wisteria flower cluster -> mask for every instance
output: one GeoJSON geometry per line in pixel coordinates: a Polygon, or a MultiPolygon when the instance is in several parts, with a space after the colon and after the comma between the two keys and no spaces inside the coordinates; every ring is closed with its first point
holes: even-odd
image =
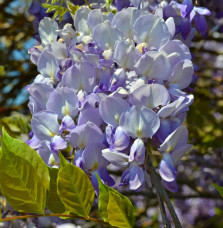
{"type": "Polygon", "coordinates": [[[165,20],[168,20],[167,23],[170,24],[174,21],[175,25],[175,33],[178,37],[183,39],[189,45],[194,35],[196,30],[203,35],[205,35],[207,28],[207,23],[205,17],[206,16],[211,14],[210,10],[204,7],[197,6],[194,5],[192,0],[185,0],[180,4],[179,1],[171,0],[148,0],[150,1],[144,0],[115,0],[115,4],[118,10],[120,10],[126,7],[132,6],[140,8],[140,7],[146,9],[151,12],[153,12],[157,15],[165,20]]]}
{"type": "Polygon", "coordinates": [[[83,5],[76,13],[74,19],[74,30],[72,24],[66,24],[61,30],[55,21],[47,17],[41,20],[39,26],[39,32],[42,43],[30,49],[32,63],[37,65],[39,73],[32,84],[26,88],[30,95],[29,107],[32,114],[31,126],[32,126],[31,138],[27,143],[39,153],[46,163],[51,166],[59,166],[58,150],[63,152],[64,156],[87,173],[96,191],[98,187],[96,172],[107,186],[113,186],[115,182],[106,169],[109,163],[124,170],[119,185],[128,185],[131,190],[140,191],[146,183],[150,184],[149,176],[145,170],[147,149],[151,145],[159,151],[162,157],[159,167],[159,172],[165,187],[172,192],[177,191],[176,174],[175,166],[191,146],[187,144],[188,136],[187,128],[182,125],[190,105],[193,101],[193,95],[187,93],[187,88],[193,79],[194,69],[189,49],[182,41],[175,39],[176,27],[172,17],[165,21],[157,14],[150,13],[146,10],[130,7],[113,14],[105,14],[99,9],[91,10],[83,5]]]}

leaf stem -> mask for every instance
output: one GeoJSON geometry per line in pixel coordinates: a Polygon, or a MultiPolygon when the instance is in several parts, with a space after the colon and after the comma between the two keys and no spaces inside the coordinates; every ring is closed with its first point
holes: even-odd
{"type": "Polygon", "coordinates": [[[92,8],[88,1],[86,0],[83,1],[88,5],[88,6],[92,11],[92,8]]]}
{"type": "Polygon", "coordinates": [[[165,207],[163,211],[163,203],[160,203],[163,199],[169,211],[173,221],[176,228],[182,228],[181,224],[169,198],[160,180],[157,176],[155,169],[150,158],[150,156],[148,152],[150,152],[150,148],[148,146],[149,151],[147,152],[146,159],[146,169],[149,173],[152,181],[157,193],[158,199],[160,206],[161,213],[164,225],[164,227],[170,227],[170,225],[167,219],[165,212],[165,207]]]}
{"type": "Polygon", "coordinates": [[[70,215],[62,214],[53,213],[51,214],[44,214],[28,215],[16,216],[12,217],[2,218],[0,221],[2,222],[14,220],[19,219],[35,218],[40,217],[65,217],[73,219],[81,219],[88,220],[103,224],[109,226],[109,223],[103,221],[95,218],[90,217],[86,217],[70,215]]]}

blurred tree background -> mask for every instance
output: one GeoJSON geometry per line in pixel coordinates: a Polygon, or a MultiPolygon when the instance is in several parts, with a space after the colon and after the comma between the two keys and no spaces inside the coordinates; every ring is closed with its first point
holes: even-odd
{"type": "MultiPolygon", "coordinates": [[[[213,182],[223,186],[223,0],[197,0],[193,3],[211,9],[212,15],[206,18],[208,22],[208,32],[204,38],[197,34],[192,45],[193,61],[198,67],[196,74],[197,78],[193,83],[190,88],[195,97],[194,103],[190,108],[187,119],[187,124],[189,132],[189,140],[194,146],[193,148],[178,166],[178,180],[180,187],[180,191],[175,194],[169,194],[171,198],[177,199],[174,202],[186,223],[190,220],[189,214],[193,213],[195,218],[190,222],[194,225],[184,227],[223,227],[223,201],[212,185],[213,182]]],[[[38,73],[34,64],[32,64],[29,58],[28,49],[33,46],[36,42],[34,38],[35,34],[33,24],[36,24],[35,17],[29,13],[29,8],[32,2],[31,0],[0,0],[0,125],[5,126],[12,136],[26,138],[29,131],[29,123],[30,117],[27,105],[28,99],[28,95],[25,91],[25,87],[32,82],[38,73]]],[[[141,203],[137,215],[140,222],[139,227],[158,227],[157,223],[158,219],[151,210],[149,213],[146,208],[157,205],[157,200],[153,198],[155,195],[146,191],[141,193],[129,192],[124,190],[123,193],[129,196],[131,200],[136,200],[141,203]]]]}

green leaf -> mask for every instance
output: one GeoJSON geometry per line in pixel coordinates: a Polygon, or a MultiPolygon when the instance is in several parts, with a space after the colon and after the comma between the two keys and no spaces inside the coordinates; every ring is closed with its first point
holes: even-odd
{"type": "Polygon", "coordinates": [[[45,208],[47,191],[49,190],[49,180],[50,182],[49,173],[47,167],[42,159],[35,150],[31,148],[25,143],[19,140],[13,138],[9,136],[3,128],[3,138],[1,138],[2,150],[0,153],[0,184],[3,195],[11,206],[18,211],[33,213],[43,213],[45,208]]]}
{"type": "Polygon", "coordinates": [[[66,1],[67,6],[70,11],[70,13],[71,11],[74,16],[76,12],[79,8],[79,5],[75,5],[71,2],[70,1],[66,1]]]}
{"type": "Polygon", "coordinates": [[[106,7],[108,12],[110,12],[110,6],[113,1],[114,0],[106,0],[106,7]]]}
{"type": "MultiPolygon", "coordinates": [[[[47,0],[46,3],[50,3],[49,2],[52,4],[57,4],[55,3],[60,2],[60,0],[47,0]]],[[[61,2],[62,5],[63,0],[61,2]]]]}
{"type": "Polygon", "coordinates": [[[99,201],[98,205],[99,207],[99,211],[104,221],[109,223],[110,225],[121,228],[130,228],[134,226],[135,222],[135,211],[133,206],[130,200],[126,197],[115,190],[103,184],[99,177],[97,175],[97,177],[99,184],[99,201]]]}
{"type": "Polygon", "coordinates": [[[215,187],[220,194],[223,199],[223,187],[216,185],[218,184],[213,183],[212,185],[215,187]]]}
{"type": "Polygon", "coordinates": [[[57,180],[59,169],[55,168],[48,167],[50,176],[50,189],[49,194],[46,205],[49,210],[53,213],[61,213],[65,212],[65,207],[60,198],[57,192],[57,180]]]}
{"type": "Polygon", "coordinates": [[[61,167],[59,171],[57,182],[58,184],[58,193],[65,207],[68,211],[72,212],[81,216],[88,217],[94,198],[95,192],[93,187],[88,177],[83,170],[67,162],[66,160],[60,152],[60,163],[61,167]]]}
{"type": "Polygon", "coordinates": [[[12,116],[2,118],[0,121],[0,125],[4,127],[11,136],[16,137],[20,136],[21,134],[25,134],[27,135],[29,133],[30,129],[28,121],[28,118],[24,115],[17,112],[14,112],[12,115],[12,116]]]}
{"type": "Polygon", "coordinates": [[[5,67],[4,65],[0,65],[0,77],[5,77],[6,76],[6,72],[5,67]]]}
{"type": "Polygon", "coordinates": [[[61,22],[65,13],[69,11],[68,9],[62,6],[47,4],[42,4],[43,9],[44,8],[47,8],[47,12],[46,10],[47,13],[54,11],[55,11],[55,12],[52,18],[55,19],[58,17],[59,17],[59,23],[61,22]]]}

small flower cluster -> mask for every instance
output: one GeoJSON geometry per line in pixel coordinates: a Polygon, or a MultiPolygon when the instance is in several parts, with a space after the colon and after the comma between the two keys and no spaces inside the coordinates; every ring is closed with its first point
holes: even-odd
{"type": "Polygon", "coordinates": [[[97,185],[96,171],[104,183],[112,186],[116,183],[106,170],[109,163],[120,168],[125,168],[121,178],[120,185],[128,185],[131,190],[140,191],[149,180],[149,176],[145,169],[146,148],[150,142],[163,155],[159,167],[159,172],[165,187],[171,191],[177,191],[176,174],[175,165],[192,145],[187,144],[188,134],[187,128],[182,125],[190,105],[193,101],[193,95],[187,94],[186,89],[193,79],[194,69],[189,48],[179,40],[174,39],[175,31],[175,25],[145,10],[130,7],[122,10],[115,15],[111,13],[107,14],[102,13],[100,9],[91,10],[86,7],[80,7],[74,18],[75,31],[70,24],[66,24],[61,30],[55,21],[47,17],[40,21],[39,32],[42,43],[30,49],[31,59],[37,66],[39,73],[32,84],[26,87],[30,95],[29,107],[32,114],[31,126],[32,126],[31,138],[27,143],[36,150],[49,166],[59,166],[58,150],[60,151],[77,166],[81,168],[88,174],[97,192],[97,185]]]}
{"type": "Polygon", "coordinates": [[[115,4],[119,11],[120,10],[126,7],[133,6],[146,9],[158,15],[166,21],[167,19],[167,23],[172,23],[174,22],[176,27],[175,34],[177,34],[179,38],[183,38],[188,44],[194,36],[196,30],[203,35],[205,35],[207,28],[207,24],[206,20],[204,16],[212,14],[207,8],[192,5],[194,4],[192,0],[185,0],[181,3],[178,3],[178,1],[170,0],[140,0],[115,0],[115,4]],[[192,27],[195,23],[195,28],[192,27]]]}

